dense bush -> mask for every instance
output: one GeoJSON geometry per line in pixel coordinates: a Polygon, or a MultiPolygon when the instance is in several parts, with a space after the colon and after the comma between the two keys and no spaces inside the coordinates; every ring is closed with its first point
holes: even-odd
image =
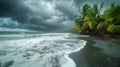
{"type": "Polygon", "coordinates": [[[113,34],[120,34],[120,25],[115,25],[111,24],[113,25],[109,25],[107,29],[107,31],[113,34]]]}

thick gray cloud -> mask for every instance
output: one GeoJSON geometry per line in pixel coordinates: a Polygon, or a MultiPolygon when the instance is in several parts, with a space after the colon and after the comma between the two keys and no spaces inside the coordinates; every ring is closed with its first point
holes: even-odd
{"type": "Polygon", "coordinates": [[[78,6],[80,6],[84,4],[85,3],[89,3],[91,4],[96,3],[105,2],[105,6],[107,6],[112,3],[114,2],[115,3],[119,4],[119,0],[9,0],[11,1],[5,0],[0,0],[0,15],[1,19],[0,20],[7,20],[5,21],[0,21],[0,27],[18,28],[22,28],[35,30],[46,31],[50,32],[51,31],[63,31],[73,28],[74,25],[75,15],[79,13],[78,10],[78,6]],[[13,22],[14,20],[15,24],[13,22]]]}
{"type": "MultiPolygon", "coordinates": [[[[10,0],[12,1],[4,0],[0,0],[0,17],[6,17],[11,18],[19,23],[22,26],[17,25],[17,27],[22,28],[37,30],[50,31],[55,31],[60,30],[60,31],[64,30],[64,31],[72,28],[74,24],[74,22],[73,22],[76,9],[75,5],[73,0],[69,0],[63,1],[65,0],[58,0],[60,1],[56,0],[10,0]]],[[[5,26],[7,27],[11,27],[7,25],[4,24],[4,28],[5,26]]],[[[12,28],[16,28],[16,26],[12,26],[12,28]]],[[[1,25],[3,24],[0,21],[1,25]]]]}
{"type": "Polygon", "coordinates": [[[16,19],[17,17],[19,17],[19,19],[16,20],[22,20],[21,18],[23,18],[26,17],[28,12],[29,12],[29,9],[26,8],[25,6],[22,5],[22,3],[20,3],[21,1],[20,0],[11,0],[11,1],[8,1],[8,0],[0,0],[0,17],[12,17],[12,18],[16,19]],[[20,18],[20,17],[22,17],[20,18]]]}

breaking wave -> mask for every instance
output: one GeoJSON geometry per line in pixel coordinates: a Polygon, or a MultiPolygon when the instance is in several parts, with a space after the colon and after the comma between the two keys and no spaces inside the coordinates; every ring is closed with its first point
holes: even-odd
{"type": "MultiPolygon", "coordinates": [[[[76,67],[76,65],[75,63],[69,56],[70,53],[78,51],[83,48],[86,44],[86,41],[75,38],[70,38],[72,37],[76,37],[76,35],[75,34],[67,33],[49,33],[45,34],[44,32],[44,34],[28,35],[22,34],[24,35],[15,35],[15,37],[17,38],[10,40],[1,40],[0,43],[0,67],[5,67],[3,66],[7,65],[11,67],[76,67]],[[26,37],[27,35],[27,39],[26,37]],[[21,37],[23,38],[20,38],[21,37]]],[[[5,36],[4,34],[5,38],[10,38],[10,36],[12,36],[13,37],[14,35],[9,35],[5,36]]]]}

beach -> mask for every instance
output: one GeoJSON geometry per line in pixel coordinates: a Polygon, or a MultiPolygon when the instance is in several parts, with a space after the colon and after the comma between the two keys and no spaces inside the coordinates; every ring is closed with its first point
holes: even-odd
{"type": "Polygon", "coordinates": [[[81,37],[78,39],[83,39],[87,41],[87,43],[85,47],[79,51],[77,52],[73,52],[75,53],[70,54],[70,57],[75,61],[76,65],[76,67],[120,67],[120,41],[119,39],[115,39],[107,40],[101,39],[94,37],[81,37]]]}

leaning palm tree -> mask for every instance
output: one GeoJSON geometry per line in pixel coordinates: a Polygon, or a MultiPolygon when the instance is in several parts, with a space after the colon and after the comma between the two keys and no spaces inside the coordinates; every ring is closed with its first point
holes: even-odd
{"type": "Polygon", "coordinates": [[[97,4],[92,5],[94,6],[92,7],[88,4],[84,4],[82,8],[79,8],[79,9],[81,16],[80,15],[79,19],[76,20],[76,23],[75,21],[77,28],[79,25],[82,31],[83,32],[87,32],[85,31],[89,32],[87,31],[95,29],[93,28],[96,27],[97,24],[96,24],[100,18],[101,14],[100,11],[103,6],[103,4],[102,2],[99,8],[97,4]]]}
{"type": "Polygon", "coordinates": [[[81,10],[80,11],[80,7],[79,10],[83,18],[87,16],[91,7],[89,4],[84,4],[81,10]]]}
{"type": "Polygon", "coordinates": [[[82,25],[83,21],[87,18],[87,14],[88,15],[91,8],[92,7],[88,4],[84,4],[82,8],[79,7],[79,9],[80,15],[78,20],[77,18],[77,23],[81,25],[82,25]],[[79,22],[78,23],[78,21],[79,21],[79,22]]]}
{"type": "Polygon", "coordinates": [[[103,3],[104,5],[103,1],[100,5],[99,7],[97,4],[94,4],[92,8],[90,9],[89,13],[89,17],[91,17],[91,19],[96,20],[97,20],[101,18],[101,10],[103,7],[103,3]]]}
{"type": "Polygon", "coordinates": [[[88,21],[90,22],[87,23],[90,29],[94,31],[95,31],[98,24],[101,23],[102,19],[101,15],[102,17],[101,10],[103,7],[103,3],[104,5],[103,1],[100,5],[99,7],[97,4],[94,4],[92,8],[90,10],[88,16],[89,16],[89,20],[88,21]]]}
{"type": "Polygon", "coordinates": [[[78,29],[81,30],[82,30],[84,25],[85,25],[84,22],[85,18],[88,14],[90,9],[91,9],[91,6],[88,4],[84,4],[82,8],[79,7],[79,9],[80,15],[78,19],[76,19],[75,24],[75,28],[79,33],[78,29]]]}

